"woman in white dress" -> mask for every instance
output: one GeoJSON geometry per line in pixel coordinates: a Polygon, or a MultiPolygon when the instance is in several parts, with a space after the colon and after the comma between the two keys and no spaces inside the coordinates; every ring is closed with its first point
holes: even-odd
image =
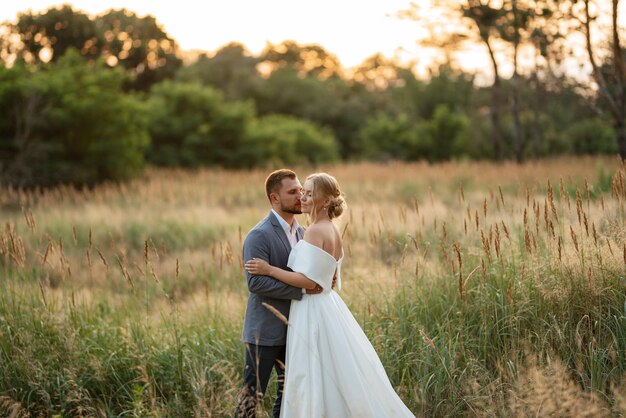
{"type": "Polygon", "coordinates": [[[332,290],[333,277],[341,289],[340,269],[343,258],[341,235],[331,220],[341,214],[345,205],[336,179],[325,173],[317,173],[308,177],[304,184],[301,200],[302,212],[309,214],[311,223],[304,234],[304,238],[295,245],[290,254],[288,265],[293,271],[284,270],[271,266],[263,260],[255,259],[246,262],[245,267],[250,273],[270,276],[293,286],[312,289],[319,285],[324,289],[321,294],[313,295],[304,294],[301,301],[292,300],[289,317],[287,336],[285,383],[280,418],[350,418],[415,417],[395,392],[373,347],[346,305],[337,293],[332,290]]]}

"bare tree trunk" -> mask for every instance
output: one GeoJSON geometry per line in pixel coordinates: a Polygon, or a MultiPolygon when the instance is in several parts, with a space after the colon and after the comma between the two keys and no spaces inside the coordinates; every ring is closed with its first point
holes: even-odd
{"type": "Polygon", "coordinates": [[[542,91],[542,87],[540,83],[539,77],[537,73],[538,69],[536,68],[533,76],[534,92],[533,98],[534,106],[532,106],[533,121],[532,138],[532,150],[533,158],[537,159],[540,155],[540,150],[542,139],[540,116],[541,101],[542,91]]]}
{"type": "Polygon", "coordinates": [[[532,130],[532,155],[535,159],[539,158],[541,152],[540,150],[543,139],[541,128],[540,110],[542,107],[543,86],[539,76],[540,69],[538,60],[539,52],[537,51],[534,56],[534,71],[531,77],[531,85],[533,93],[532,96],[532,113],[533,117],[532,130]]]}
{"type": "Polygon", "coordinates": [[[623,119],[621,123],[617,123],[614,127],[615,132],[618,145],[619,154],[623,162],[626,160],[626,127],[623,119]]]}
{"type": "Polygon", "coordinates": [[[626,160],[626,133],[625,129],[626,107],[626,93],[625,89],[626,77],[626,63],[623,56],[621,44],[619,37],[618,20],[618,6],[619,0],[613,0],[612,5],[612,21],[613,43],[614,61],[616,68],[616,80],[617,84],[616,93],[616,101],[619,111],[619,119],[616,119],[615,129],[618,148],[622,161],[626,160]]]}
{"type": "Polygon", "coordinates": [[[523,153],[522,138],[520,117],[519,115],[520,111],[519,98],[519,87],[518,89],[519,80],[518,76],[514,75],[513,84],[512,106],[513,126],[513,144],[517,163],[522,163],[524,158],[523,153]]]}
{"type": "Polygon", "coordinates": [[[612,0],[612,7],[613,62],[616,68],[615,74],[616,84],[615,92],[613,95],[607,85],[606,81],[602,72],[596,63],[591,38],[589,4],[590,0],[584,0],[584,6],[585,19],[582,23],[586,42],[586,47],[589,59],[592,66],[594,78],[598,85],[600,92],[606,100],[612,117],[615,134],[621,159],[626,161],[626,136],[624,130],[624,125],[626,117],[624,83],[626,80],[626,64],[624,61],[620,42],[617,22],[618,22],[617,12],[619,0],[612,0]]]}
{"type": "Polygon", "coordinates": [[[14,140],[17,146],[16,154],[12,160],[8,162],[2,174],[8,184],[22,186],[29,181],[30,173],[33,167],[29,167],[28,160],[32,153],[33,143],[32,131],[42,102],[42,95],[39,93],[31,93],[24,97],[21,105],[14,108],[15,128],[14,140]]]}
{"type": "Polygon", "coordinates": [[[514,63],[512,83],[512,105],[513,127],[513,146],[517,163],[523,163],[523,153],[521,127],[520,117],[519,90],[518,58],[519,46],[519,31],[517,13],[516,1],[512,1],[512,8],[514,16],[515,25],[515,33],[513,41],[514,46],[513,65],[514,63]]]}
{"type": "Polygon", "coordinates": [[[492,140],[494,152],[494,158],[498,161],[502,160],[502,131],[500,119],[500,111],[502,100],[501,83],[499,75],[498,66],[494,52],[488,38],[487,37],[484,41],[488,49],[489,55],[490,56],[494,73],[494,82],[491,89],[492,93],[491,118],[492,122],[492,140]]]}

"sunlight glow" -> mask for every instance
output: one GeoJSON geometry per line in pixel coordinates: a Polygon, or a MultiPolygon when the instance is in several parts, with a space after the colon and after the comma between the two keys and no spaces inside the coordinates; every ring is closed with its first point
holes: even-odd
{"type": "Polygon", "coordinates": [[[286,40],[293,40],[301,44],[318,44],[339,58],[342,66],[349,67],[358,65],[379,51],[388,57],[397,56],[406,60],[416,58],[408,56],[406,51],[413,50],[419,29],[418,25],[414,22],[393,17],[396,12],[409,6],[409,0],[388,0],[384,2],[363,2],[355,0],[344,0],[340,2],[329,0],[319,0],[315,2],[296,2],[288,0],[271,0],[263,2],[248,0],[235,0],[227,2],[200,2],[185,0],[174,2],[162,0],[75,0],[68,2],[49,0],[25,0],[5,3],[0,11],[0,21],[15,20],[18,13],[27,11],[40,12],[65,3],[91,14],[98,14],[110,9],[128,8],[141,16],[152,14],[169,35],[175,39],[184,51],[197,50],[214,51],[231,42],[241,42],[253,55],[261,52],[268,42],[278,44],[286,40]]]}
{"type": "MultiPolygon", "coordinates": [[[[489,84],[493,76],[492,66],[484,46],[480,43],[466,44],[456,49],[450,47],[446,53],[436,47],[439,42],[445,43],[445,36],[436,36],[452,25],[468,25],[468,34],[475,30],[471,23],[454,21],[448,14],[432,7],[439,0],[393,0],[364,2],[356,0],[320,0],[313,2],[286,0],[270,0],[263,2],[248,0],[232,0],[227,2],[180,0],[176,2],[160,0],[74,0],[69,3],[58,0],[25,0],[18,2],[6,2],[0,10],[0,21],[15,21],[19,12],[31,11],[38,13],[65,3],[94,16],[108,10],[125,8],[142,16],[153,15],[168,34],[178,43],[185,62],[190,62],[202,52],[212,53],[231,42],[242,43],[251,54],[258,54],[269,44],[277,45],[289,39],[299,44],[317,44],[336,57],[347,74],[351,74],[354,68],[378,53],[402,65],[411,65],[418,76],[427,77],[432,68],[450,59],[462,69],[475,74],[478,84],[489,84]],[[416,13],[408,10],[413,2],[429,22],[410,20],[416,13]],[[431,38],[430,45],[420,44],[427,37],[431,38]]],[[[579,79],[589,78],[590,70],[584,63],[588,61],[577,35],[569,35],[574,56],[567,57],[564,70],[579,79]]],[[[502,76],[509,77],[512,72],[510,51],[505,47],[495,49],[502,76]]],[[[592,36],[595,43],[607,42],[600,31],[607,33],[607,11],[602,9],[592,36]]],[[[533,61],[532,54],[519,57],[522,66],[533,61]]],[[[626,19],[626,1],[620,5],[620,21],[626,19]]],[[[50,59],[52,51],[41,51],[42,59],[50,59]]],[[[607,7],[609,0],[599,0],[598,4],[607,7]]],[[[160,45],[167,52],[174,45],[160,45]]],[[[88,52],[93,46],[85,44],[83,51],[88,52]]],[[[132,45],[124,43],[124,51],[132,45]]],[[[123,50],[118,58],[125,59],[123,50]]],[[[125,33],[121,32],[116,36],[124,37],[125,33]]],[[[108,57],[109,65],[114,58],[108,57]]]]}

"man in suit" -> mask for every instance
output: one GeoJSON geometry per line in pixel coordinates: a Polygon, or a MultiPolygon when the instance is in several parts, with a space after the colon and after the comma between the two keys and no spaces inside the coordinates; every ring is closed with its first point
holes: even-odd
{"type": "MultiPolygon", "coordinates": [[[[257,404],[264,395],[273,368],[277,371],[278,383],[277,395],[273,409],[273,417],[279,418],[283,387],[287,324],[278,315],[264,305],[270,305],[287,319],[292,299],[300,300],[304,292],[311,293],[319,293],[323,290],[319,286],[312,290],[307,290],[290,286],[268,276],[251,275],[246,272],[247,285],[250,293],[243,328],[242,339],[245,345],[245,354],[244,383],[238,401],[234,417],[255,417],[257,404]]],[[[271,265],[284,269],[288,269],[287,265],[289,254],[293,246],[302,238],[304,232],[293,215],[301,213],[300,202],[302,187],[295,173],[285,168],[272,172],[265,181],[266,193],[272,208],[269,214],[248,233],[243,245],[243,254],[244,262],[254,258],[265,260],[271,265]]]]}

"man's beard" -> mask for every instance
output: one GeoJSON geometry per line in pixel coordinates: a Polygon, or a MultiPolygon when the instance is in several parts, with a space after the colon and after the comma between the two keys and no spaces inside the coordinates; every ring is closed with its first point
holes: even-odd
{"type": "Polygon", "coordinates": [[[281,202],[281,210],[286,213],[295,214],[302,214],[302,213],[301,209],[295,206],[285,207],[281,202]]]}

